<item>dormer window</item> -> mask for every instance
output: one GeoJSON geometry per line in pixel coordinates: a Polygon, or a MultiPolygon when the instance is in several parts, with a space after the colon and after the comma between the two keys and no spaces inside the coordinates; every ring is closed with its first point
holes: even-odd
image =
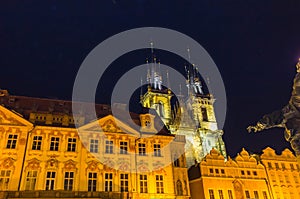
{"type": "Polygon", "coordinates": [[[146,120],[145,123],[145,127],[150,128],[151,128],[151,122],[148,120],[146,120]]]}
{"type": "Polygon", "coordinates": [[[148,113],[146,114],[142,114],[140,115],[141,127],[141,131],[144,132],[155,132],[154,122],[154,118],[155,116],[148,113]]]}

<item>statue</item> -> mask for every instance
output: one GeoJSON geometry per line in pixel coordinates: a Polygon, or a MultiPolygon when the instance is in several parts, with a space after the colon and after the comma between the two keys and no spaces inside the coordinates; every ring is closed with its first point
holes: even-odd
{"type": "Polygon", "coordinates": [[[275,127],[280,127],[285,128],[285,138],[291,145],[298,159],[298,162],[300,162],[300,59],[296,66],[297,70],[297,73],[294,79],[293,89],[291,97],[288,104],[282,109],[278,110],[266,115],[260,120],[259,120],[255,126],[249,126],[247,129],[249,133],[253,131],[256,132],[275,127]]]}

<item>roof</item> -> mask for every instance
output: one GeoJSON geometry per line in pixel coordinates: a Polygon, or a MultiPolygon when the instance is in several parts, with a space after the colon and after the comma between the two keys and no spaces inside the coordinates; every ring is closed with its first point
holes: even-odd
{"type": "MultiPolygon", "coordinates": [[[[94,104],[87,102],[74,102],[80,107],[79,111],[74,113],[72,109],[72,101],[54,99],[44,98],[37,98],[33,97],[10,95],[6,90],[0,90],[0,104],[6,108],[18,114],[30,122],[30,113],[50,113],[54,115],[59,115],[63,116],[66,115],[70,117],[76,116],[77,117],[84,117],[84,121],[83,125],[91,122],[95,120],[95,119],[92,113],[96,110],[97,119],[110,115],[112,115],[117,118],[128,124],[132,123],[132,120],[139,128],[141,125],[141,123],[139,115],[142,114],[150,113],[155,116],[154,123],[156,129],[161,129],[155,134],[160,135],[169,135],[173,136],[163,123],[159,116],[157,115],[156,111],[146,108],[142,108],[140,113],[129,112],[130,119],[128,116],[128,112],[125,108],[115,107],[113,113],[110,105],[104,104],[94,104]],[[90,109],[94,107],[96,108],[94,110],[90,109]],[[157,128],[162,126],[164,128],[157,128]]],[[[37,125],[50,126],[60,126],[65,127],[60,124],[45,124],[45,122],[33,122],[37,125]]],[[[134,124],[130,127],[132,127],[139,131],[141,131],[134,124]]],[[[66,127],[70,127],[76,127],[73,123],[66,127]]]]}

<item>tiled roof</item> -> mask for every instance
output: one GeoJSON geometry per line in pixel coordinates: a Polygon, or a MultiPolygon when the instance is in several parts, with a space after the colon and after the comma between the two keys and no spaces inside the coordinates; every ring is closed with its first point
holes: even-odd
{"type": "MultiPolygon", "coordinates": [[[[90,109],[95,107],[97,118],[101,118],[112,114],[111,106],[104,104],[96,104],[90,107],[91,103],[85,102],[75,102],[81,107],[79,112],[72,113],[72,101],[60,100],[56,99],[40,98],[21,96],[10,95],[2,90],[0,93],[0,104],[10,110],[16,112],[29,121],[30,113],[51,113],[56,115],[81,116],[85,118],[84,125],[94,120],[93,114],[92,114],[94,110],[90,109]]],[[[164,126],[162,121],[155,111],[151,111],[147,108],[141,108],[142,111],[139,113],[134,113],[130,112],[129,114],[131,118],[128,117],[128,113],[125,109],[119,108],[115,108],[113,114],[113,115],[124,122],[130,124],[130,120],[134,121],[135,125],[141,126],[141,123],[139,115],[151,112],[151,114],[155,115],[155,119],[154,123],[155,127],[159,127],[163,126],[163,128],[158,131],[157,135],[171,135],[170,131],[164,126]]],[[[40,125],[47,125],[40,122],[36,122],[35,124],[40,125]]],[[[136,128],[138,127],[132,127],[139,131],[141,130],[136,128]]],[[[71,125],[67,127],[74,127],[74,125],[71,125]]],[[[48,126],[54,126],[53,124],[48,126]]]]}

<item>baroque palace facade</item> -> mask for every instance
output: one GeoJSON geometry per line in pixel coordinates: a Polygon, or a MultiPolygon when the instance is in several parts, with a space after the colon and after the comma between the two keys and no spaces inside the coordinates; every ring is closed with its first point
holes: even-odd
{"type": "Polygon", "coordinates": [[[274,150],[269,147],[264,149],[262,155],[250,154],[244,148],[233,160],[229,157],[226,162],[224,158],[217,150],[213,149],[200,163],[189,168],[189,180],[192,198],[195,199],[274,199],[294,199],[300,197],[300,168],[296,158],[292,152],[288,149],[286,149],[279,155],[276,154],[274,150]]]}
{"type": "Polygon", "coordinates": [[[131,118],[125,118],[122,109],[112,117],[110,107],[106,105],[96,105],[98,120],[90,122],[88,116],[83,117],[78,113],[71,113],[71,102],[59,100],[42,99],[9,95],[7,91],[2,90],[0,100],[0,198],[10,199],[15,198],[176,198],[185,199],[190,198],[187,168],[184,153],[185,137],[180,135],[173,136],[164,126],[160,131],[156,129],[156,123],[162,123],[158,117],[147,112],[139,114],[131,114],[131,118]],[[131,127],[127,121],[132,118],[139,128],[131,127]],[[78,129],[74,128],[74,119],[83,125],[78,129]],[[99,132],[99,124],[102,130],[99,132]]]}

